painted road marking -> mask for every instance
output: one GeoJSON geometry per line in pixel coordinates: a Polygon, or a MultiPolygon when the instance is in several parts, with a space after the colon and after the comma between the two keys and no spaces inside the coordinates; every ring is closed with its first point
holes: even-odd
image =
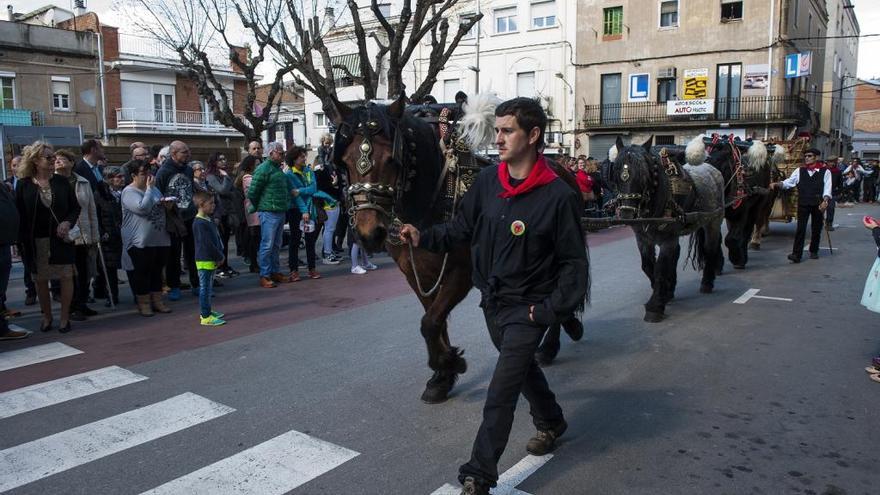
{"type": "MultiPolygon", "coordinates": [[[[830,248],[822,246],[820,246],[819,249],[828,250],[838,250],[838,248],[834,247],[830,248]]],[[[803,251],[807,251],[808,250],[808,246],[803,247],[803,251]]]]}
{"type": "Polygon", "coordinates": [[[4,371],[34,364],[58,359],[83,353],[84,352],[59,342],[29,347],[17,350],[0,353],[0,371],[4,371]]]}
{"type": "MultiPolygon", "coordinates": [[[[530,455],[524,458],[512,467],[500,475],[496,487],[490,492],[494,495],[529,495],[529,494],[515,488],[526,479],[552,458],[554,454],[548,454],[543,456],[536,456],[530,455]]],[[[446,484],[434,491],[431,495],[460,495],[461,489],[450,484],[446,484]]]]}
{"type": "Polygon", "coordinates": [[[68,401],[141,381],[148,378],[116,366],[108,367],[18,389],[0,394],[0,419],[5,418],[68,401]]]}
{"type": "Polygon", "coordinates": [[[290,431],[258,445],[143,493],[142,495],[188,494],[233,495],[261,495],[284,494],[333,469],[359,455],[359,453],[296,431],[290,431]]]}
{"type": "Polygon", "coordinates": [[[0,451],[0,493],[15,488],[185,429],[224,415],[235,410],[192,393],[185,393],[166,400],[0,451]]]}
{"type": "Polygon", "coordinates": [[[732,302],[735,304],[744,304],[751,299],[761,299],[778,301],[791,302],[794,300],[789,298],[765,296],[757,295],[760,289],[749,288],[745,293],[732,302]]]}

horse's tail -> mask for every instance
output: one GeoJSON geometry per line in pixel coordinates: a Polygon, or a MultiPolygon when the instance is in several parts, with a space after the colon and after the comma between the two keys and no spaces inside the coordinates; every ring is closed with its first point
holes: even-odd
{"type": "Polygon", "coordinates": [[[458,123],[462,141],[473,150],[478,150],[486,147],[493,141],[494,137],[495,108],[503,101],[494,94],[490,93],[480,93],[470,98],[464,106],[464,114],[458,123]]]}
{"type": "Polygon", "coordinates": [[[708,232],[705,227],[701,227],[691,234],[688,245],[688,250],[685,262],[685,267],[689,264],[696,270],[703,270],[706,262],[706,248],[708,232]]]}

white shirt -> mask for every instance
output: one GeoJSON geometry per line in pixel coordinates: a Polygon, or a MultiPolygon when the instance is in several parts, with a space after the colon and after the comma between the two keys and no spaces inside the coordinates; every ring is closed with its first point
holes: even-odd
{"type": "MultiPolygon", "coordinates": [[[[824,176],[823,181],[824,185],[823,190],[823,198],[827,197],[831,198],[832,184],[831,172],[826,169],[810,170],[808,168],[807,173],[811,177],[820,171],[824,171],[824,176]]],[[[800,168],[794,170],[790,177],[784,180],[781,184],[782,189],[790,189],[796,187],[799,182],[800,172],[800,168]]]]}

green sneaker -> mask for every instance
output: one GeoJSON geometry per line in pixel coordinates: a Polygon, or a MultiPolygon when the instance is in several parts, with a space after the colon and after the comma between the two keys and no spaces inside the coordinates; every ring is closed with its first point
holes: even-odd
{"type": "Polygon", "coordinates": [[[215,311],[211,311],[211,316],[216,317],[214,318],[220,319],[224,318],[225,314],[220,312],[215,311]]]}
{"type": "Polygon", "coordinates": [[[207,317],[200,317],[200,324],[203,326],[220,326],[225,324],[226,322],[223,320],[214,316],[215,315],[211,315],[207,317]]]}

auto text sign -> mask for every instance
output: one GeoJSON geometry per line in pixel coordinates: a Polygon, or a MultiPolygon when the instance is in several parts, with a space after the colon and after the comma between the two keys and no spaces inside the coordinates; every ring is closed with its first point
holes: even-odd
{"type": "Polygon", "coordinates": [[[667,115],[673,116],[682,115],[710,114],[714,113],[714,99],[693,99],[691,100],[673,100],[667,101],[667,115]]]}

